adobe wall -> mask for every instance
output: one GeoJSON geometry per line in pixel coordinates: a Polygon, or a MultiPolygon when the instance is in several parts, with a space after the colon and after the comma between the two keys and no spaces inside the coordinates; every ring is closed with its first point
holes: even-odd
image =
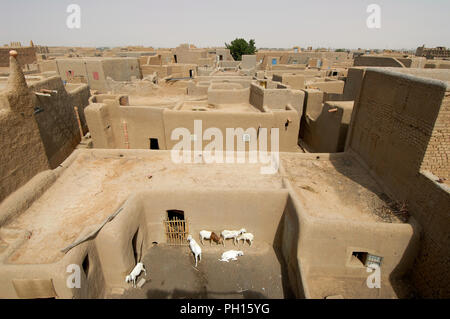
{"type": "Polygon", "coordinates": [[[397,59],[393,57],[375,56],[366,56],[362,55],[364,56],[359,56],[354,59],[354,66],[380,67],[395,67],[404,68],[405,66],[397,59]]]}
{"type": "Polygon", "coordinates": [[[294,73],[274,73],[271,80],[276,81],[288,85],[293,89],[299,90],[305,88],[305,77],[302,75],[298,75],[294,73]]]}
{"type": "Polygon", "coordinates": [[[79,143],[81,139],[79,128],[74,109],[77,105],[83,132],[87,134],[88,130],[83,109],[88,105],[90,93],[88,85],[81,85],[71,91],[67,91],[62,82],[60,76],[56,76],[29,86],[31,91],[40,91],[41,89],[56,90],[58,93],[52,93],[50,97],[40,96],[36,96],[36,106],[40,107],[43,111],[34,115],[37,122],[41,138],[44,145],[46,154],[51,168],[55,168],[69,156],[79,143]]]}
{"type": "Polygon", "coordinates": [[[49,168],[55,168],[71,154],[81,139],[77,122],[72,106],[78,106],[82,124],[86,133],[87,129],[82,108],[88,104],[89,90],[87,86],[79,86],[68,93],[63,85],[60,77],[54,77],[37,82],[28,87],[22,72],[17,67],[17,63],[13,62],[7,90],[3,92],[0,99],[1,107],[0,144],[3,151],[0,159],[3,164],[0,169],[1,182],[0,201],[10,194],[40,172],[49,168]],[[50,96],[38,96],[33,93],[38,92],[42,89],[58,90],[50,96]]]}
{"type": "Polygon", "coordinates": [[[181,47],[178,47],[174,49],[174,56],[176,56],[176,63],[187,64],[198,64],[200,58],[207,58],[207,51],[202,49],[193,49],[181,47]]]}
{"type": "Polygon", "coordinates": [[[428,143],[423,161],[421,167],[421,171],[429,171],[440,178],[444,178],[450,181],[450,127],[449,123],[450,119],[450,91],[447,91],[444,98],[438,115],[436,119],[431,137],[428,143]]]}
{"type": "MultiPolygon", "coordinates": [[[[353,261],[352,252],[359,251],[364,251],[377,256],[383,256],[381,272],[381,282],[387,282],[402,275],[410,268],[413,263],[419,240],[419,234],[420,228],[414,220],[408,224],[382,223],[371,223],[317,218],[310,216],[298,196],[290,196],[284,218],[283,243],[286,247],[282,250],[288,265],[289,279],[295,281],[296,266],[298,265],[306,298],[323,298],[327,295],[314,295],[313,290],[313,280],[318,277],[330,279],[336,282],[358,278],[360,285],[352,287],[353,292],[345,291],[339,284],[335,284],[333,293],[345,295],[358,295],[367,292],[366,280],[368,275],[367,268],[362,263],[353,261]],[[388,237],[390,240],[380,240],[388,237]]],[[[293,195],[292,183],[285,180],[286,187],[293,195]]],[[[377,297],[383,299],[383,289],[377,297]]]]}
{"type": "Polygon", "coordinates": [[[150,149],[150,138],[157,138],[160,149],[166,149],[163,115],[164,108],[158,107],[119,105],[119,96],[109,96],[105,95],[103,100],[95,98],[91,99],[91,104],[85,110],[88,125],[93,139],[94,148],[113,148],[150,149]],[[128,134],[128,146],[126,143],[124,132],[124,122],[126,122],[126,127],[128,134]]]}
{"type": "Polygon", "coordinates": [[[168,65],[167,70],[167,75],[173,77],[188,77],[190,76],[190,72],[192,69],[193,75],[194,76],[195,76],[197,72],[197,64],[189,64],[175,63],[177,64],[172,64],[168,65]]]}
{"type": "Polygon", "coordinates": [[[256,59],[256,55],[242,55],[242,59],[241,66],[242,69],[251,69],[255,68],[257,63],[256,59]]]}
{"type": "Polygon", "coordinates": [[[33,109],[35,104],[35,98],[29,91],[5,91],[0,94],[0,148],[3,150],[0,153],[0,186],[0,202],[17,189],[22,186],[38,173],[48,169],[49,165],[44,146],[40,136],[38,125],[35,118],[33,109]]]}
{"type": "Polygon", "coordinates": [[[333,102],[329,101],[324,103],[320,114],[316,117],[306,114],[304,123],[302,140],[315,152],[320,153],[335,153],[344,151],[345,144],[348,128],[350,121],[353,108],[353,101],[339,101],[333,102]]]}
{"type": "Polygon", "coordinates": [[[40,61],[38,64],[39,70],[41,73],[46,72],[57,72],[58,74],[58,68],[56,60],[47,60],[43,61],[40,61]]]}
{"type": "Polygon", "coordinates": [[[222,55],[223,57],[223,61],[234,61],[234,59],[231,54],[229,49],[224,49],[224,48],[222,49],[216,49],[216,56],[220,57],[218,56],[222,55]]]}
{"type": "MultiPolygon", "coordinates": [[[[63,81],[66,81],[70,83],[87,83],[91,89],[96,90],[106,93],[109,89],[106,78],[110,76],[113,80],[120,81],[130,81],[134,77],[138,79],[142,78],[139,62],[138,58],[108,58],[104,59],[100,58],[93,58],[91,59],[60,59],[56,60],[56,68],[63,81]],[[72,76],[67,72],[72,71],[72,76]],[[95,77],[93,74],[97,73],[95,77]]],[[[42,69],[54,70],[53,62],[48,65],[42,63],[42,69]]]]}
{"type": "Polygon", "coordinates": [[[448,169],[449,146],[444,141],[450,140],[444,122],[448,123],[448,99],[447,86],[443,82],[406,75],[386,70],[367,69],[364,78],[359,98],[355,104],[347,145],[348,150],[355,153],[369,168],[371,172],[384,188],[386,192],[401,201],[405,201],[410,212],[418,221],[423,229],[421,248],[412,271],[413,281],[421,297],[449,298],[450,294],[450,275],[448,271],[450,264],[450,239],[447,235],[450,227],[450,218],[447,211],[450,206],[450,189],[447,184],[436,183],[437,178],[429,174],[425,169],[433,169],[437,171],[448,169]],[[434,161],[437,156],[443,160],[434,161]]]}
{"type": "MultiPolygon", "coordinates": [[[[268,145],[270,145],[270,128],[279,128],[279,151],[283,152],[296,151],[298,128],[299,119],[296,111],[292,110],[287,110],[279,114],[271,113],[262,113],[224,112],[220,114],[212,111],[208,112],[197,112],[166,109],[163,114],[167,149],[172,149],[180,140],[171,140],[171,134],[175,128],[187,128],[194,135],[194,120],[201,120],[203,133],[207,128],[212,127],[218,128],[222,132],[224,140],[223,148],[227,147],[225,146],[226,128],[241,128],[245,130],[252,127],[256,131],[259,127],[268,129],[268,145]],[[288,119],[292,121],[288,128],[285,128],[285,124],[288,119]]],[[[237,149],[238,142],[235,137],[234,150],[237,149]]],[[[249,143],[245,143],[246,150],[249,150],[249,143]]],[[[202,144],[204,148],[209,142],[205,141],[202,144]]],[[[250,140],[250,143],[257,141],[250,140]]],[[[192,151],[194,146],[191,146],[192,151]]]]}
{"type": "Polygon", "coordinates": [[[306,86],[307,88],[311,88],[318,89],[326,93],[341,94],[342,94],[344,90],[345,82],[340,80],[335,80],[326,78],[326,79],[315,80],[312,82],[307,81],[306,86]]]}
{"type": "Polygon", "coordinates": [[[424,68],[439,69],[450,69],[450,61],[442,60],[427,60],[425,63],[425,64],[424,68]]]}
{"type": "MultiPolygon", "coordinates": [[[[303,106],[305,97],[305,93],[301,90],[279,89],[276,88],[272,89],[268,88],[264,88],[256,83],[252,83],[250,90],[250,104],[261,110],[263,110],[264,105],[270,109],[284,109],[286,105],[290,105],[296,110],[298,114],[298,118],[302,117],[303,111],[303,106]]],[[[278,82],[270,82],[273,84],[278,82]]]]}
{"type": "Polygon", "coordinates": [[[32,64],[37,62],[36,52],[36,48],[34,47],[19,47],[15,48],[7,47],[0,47],[0,67],[9,67],[9,59],[10,55],[9,54],[10,50],[14,50],[18,52],[17,62],[18,60],[18,62],[22,67],[27,64],[32,64]]]}
{"type": "Polygon", "coordinates": [[[103,71],[106,77],[110,77],[116,81],[130,81],[134,77],[137,79],[141,79],[142,77],[140,70],[140,64],[138,59],[132,58],[127,58],[125,59],[113,59],[115,60],[106,59],[102,61],[103,67],[103,71]]]}
{"type": "MultiPolygon", "coordinates": [[[[215,87],[215,84],[211,84],[207,92],[208,98],[208,103],[213,105],[222,104],[235,104],[248,103],[250,95],[250,88],[219,88],[215,87]]],[[[229,85],[241,85],[237,84],[226,84],[229,85]]]]}
{"type": "MultiPolygon", "coordinates": [[[[348,72],[345,84],[344,89],[342,100],[356,100],[359,94],[362,82],[364,77],[365,67],[354,67],[348,69],[348,72]]],[[[406,74],[434,79],[448,82],[450,79],[450,71],[444,70],[435,69],[411,68],[384,68],[384,69],[406,74]]]]}
{"type": "Polygon", "coordinates": [[[150,75],[156,72],[158,76],[158,78],[163,78],[168,76],[169,75],[168,70],[169,66],[167,65],[158,66],[154,65],[141,65],[141,71],[144,78],[146,75],[150,75]]]}

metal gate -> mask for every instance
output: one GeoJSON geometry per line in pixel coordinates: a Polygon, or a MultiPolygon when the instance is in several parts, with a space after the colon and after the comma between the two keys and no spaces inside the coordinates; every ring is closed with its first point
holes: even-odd
{"type": "Polygon", "coordinates": [[[165,232],[166,236],[167,244],[170,245],[186,245],[188,244],[186,239],[189,233],[188,224],[187,220],[182,220],[175,218],[171,220],[168,219],[164,221],[165,232]]]}

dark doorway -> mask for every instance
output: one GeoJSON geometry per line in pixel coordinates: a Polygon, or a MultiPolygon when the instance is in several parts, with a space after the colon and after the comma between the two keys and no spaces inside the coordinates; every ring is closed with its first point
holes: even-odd
{"type": "Polygon", "coordinates": [[[175,209],[171,209],[173,210],[167,210],[167,218],[169,221],[176,220],[184,220],[184,211],[175,209]]]}
{"type": "Polygon", "coordinates": [[[137,229],[132,239],[132,245],[133,255],[135,260],[135,264],[136,264],[140,261],[138,259],[139,255],[138,250],[138,245],[137,241],[139,229],[137,229]]]}
{"type": "Polygon", "coordinates": [[[177,62],[177,55],[174,55],[174,60],[176,64],[177,62]]]}
{"type": "Polygon", "coordinates": [[[219,55],[219,60],[222,61],[223,59],[223,55],[219,55]]]}
{"type": "Polygon", "coordinates": [[[159,143],[157,138],[150,138],[150,149],[157,150],[161,149],[159,147],[159,143]]]}
{"type": "Polygon", "coordinates": [[[189,70],[189,77],[192,78],[193,78],[193,70],[189,70]]]}
{"type": "Polygon", "coordinates": [[[87,254],[84,259],[82,263],[82,267],[84,272],[86,276],[87,278],[89,274],[90,263],[89,262],[89,255],[87,254]]]}

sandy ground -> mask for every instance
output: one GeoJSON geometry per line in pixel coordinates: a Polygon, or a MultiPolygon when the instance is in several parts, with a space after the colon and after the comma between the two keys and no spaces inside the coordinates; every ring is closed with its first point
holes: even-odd
{"type": "Polygon", "coordinates": [[[224,247],[215,245],[211,246],[205,242],[205,246],[202,246],[203,253],[201,261],[196,269],[193,255],[188,246],[168,246],[160,244],[151,248],[143,258],[143,262],[147,270],[147,276],[141,275],[139,279],[144,278],[147,282],[140,288],[128,288],[123,295],[110,295],[106,298],[140,299],[145,298],[182,299],[186,298],[193,299],[213,298],[218,299],[224,298],[239,299],[279,299],[284,297],[281,268],[273,248],[265,244],[254,244],[250,247],[242,244],[236,247],[229,243],[224,247]],[[218,260],[223,252],[230,249],[243,250],[245,256],[238,257],[238,261],[222,262],[218,260]]]}
{"type": "Polygon", "coordinates": [[[295,189],[297,194],[310,215],[329,219],[340,219],[373,222],[402,223],[405,216],[393,214],[389,200],[375,181],[359,163],[349,157],[337,156],[329,160],[318,154],[311,159],[301,159],[298,155],[286,153],[282,157],[282,165],[286,169],[287,177],[295,189]]]}

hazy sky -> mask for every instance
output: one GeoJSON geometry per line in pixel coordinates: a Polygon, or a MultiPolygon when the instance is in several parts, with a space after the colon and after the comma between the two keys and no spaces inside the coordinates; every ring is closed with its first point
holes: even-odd
{"type": "Polygon", "coordinates": [[[427,47],[444,46],[450,47],[450,0],[444,0],[297,0],[228,0],[224,1],[208,0],[69,0],[1,0],[0,15],[0,45],[18,40],[27,45],[31,39],[36,44],[46,45],[95,46],[141,45],[159,47],[174,47],[181,43],[192,43],[199,47],[212,46],[221,46],[237,37],[255,38],[257,47],[282,47],[305,46],[339,48],[378,48],[382,49],[415,48],[425,43],[427,47]],[[81,29],[70,29],[66,27],[67,6],[73,3],[81,6],[81,29]],[[366,11],[368,4],[379,4],[381,8],[381,29],[367,29],[366,20],[369,15],[366,11]]]}

